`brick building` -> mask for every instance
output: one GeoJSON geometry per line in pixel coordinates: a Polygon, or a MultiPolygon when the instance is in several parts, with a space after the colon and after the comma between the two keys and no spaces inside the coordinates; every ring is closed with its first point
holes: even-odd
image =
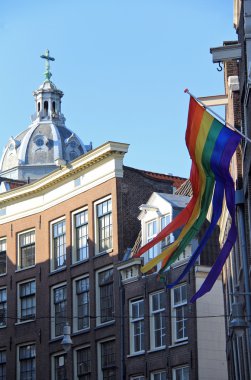
{"type": "MultiPolygon", "coordinates": [[[[250,280],[251,260],[251,212],[250,205],[251,193],[250,189],[251,147],[250,141],[242,139],[242,143],[238,150],[230,168],[236,183],[236,219],[238,227],[238,240],[226,264],[223,272],[226,324],[226,345],[229,376],[230,380],[248,380],[251,376],[251,284],[250,280]]],[[[237,35],[237,41],[225,42],[222,46],[212,50],[214,62],[224,61],[224,79],[227,102],[226,111],[226,120],[237,128],[250,139],[251,135],[250,123],[251,119],[250,80],[251,46],[251,1],[233,0],[234,12],[233,22],[237,35]]],[[[229,229],[227,212],[222,221],[223,229],[222,239],[224,242],[224,233],[229,229]]]]}
{"type": "MultiPolygon", "coordinates": [[[[146,224],[154,224],[157,217],[159,229],[162,217],[166,224],[172,219],[168,217],[183,208],[192,191],[183,178],[131,168],[122,164],[129,145],[116,142],[108,142],[92,150],[92,144],[84,145],[79,138],[66,127],[61,108],[62,93],[50,80],[50,73],[48,68],[45,81],[34,94],[36,103],[36,112],[28,129],[8,142],[1,161],[0,230],[0,379],[103,380],[164,380],[168,378],[186,380],[209,379],[213,369],[215,379],[224,380],[226,375],[222,333],[222,319],[216,319],[211,316],[222,314],[221,278],[211,292],[195,305],[188,305],[189,298],[200,285],[217,250],[218,235],[202,256],[196,267],[173,292],[165,292],[165,283],[158,281],[156,272],[143,276],[140,271],[141,260],[131,258],[131,251],[142,229],[143,233],[140,242],[144,244],[150,237],[144,233],[146,224]],[[71,348],[66,353],[62,344],[64,327],[70,325],[71,348]],[[146,213],[142,211],[139,222],[139,206],[146,205],[154,208],[146,213]],[[211,337],[212,328],[217,333],[211,337]]],[[[167,279],[172,280],[176,277],[189,255],[189,250],[167,273],[167,279]]]]}

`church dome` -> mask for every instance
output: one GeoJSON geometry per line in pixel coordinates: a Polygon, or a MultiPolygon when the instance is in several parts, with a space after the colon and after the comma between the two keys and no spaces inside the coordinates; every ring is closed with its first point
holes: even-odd
{"type": "Polygon", "coordinates": [[[31,117],[32,123],[27,129],[15,137],[11,137],[8,142],[3,153],[0,163],[0,176],[21,180],[32,180],[40,178],[58,167],[60,164],[69,162],[92,149],[92,144],[86,145],[82,142],[78,136],[65,126],[65,120],[64,116],[61,112],[61,99],[64,93],[56,87],[50,80],[51,74],[49,70],[49,60],[54,60],[49,55],[49,50],[45,55],[41,57],[47,60],[45,77],[46,75],[46,79],[42,84],[33,94],[36,104],[36,113],[31,117]]]}

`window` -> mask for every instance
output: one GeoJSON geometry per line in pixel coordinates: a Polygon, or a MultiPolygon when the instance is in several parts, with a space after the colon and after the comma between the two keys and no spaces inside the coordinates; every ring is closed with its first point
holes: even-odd
{"type": "MultiPolygon", "coordinates": [[[[170,214],[168,214],[161,217],[161,230],[162,230],[170,223],[171,219],[170,214]]],[[[161,250],[164,250],[165,247],[171,243],[171,237],[169,234],[168,236],[164,238],[161,242],[161,250]]]]}
{"type": "Polygon", "coordinates": [[[5,274],[6,272],[6,239],[1,239],[0,242],[0,275],[5,274]]]}
{"type": "Polygon", "coordinates": [[[173,333],[174,341],[177,341],[187,339],[187,285],[184,283],[172,289],[172,294],[173,312],[173,316],[172,320],[173,324],[173,333]]]}
{"type": "Polygon", "coordinates": [[[159,372],[155,372],[151,374],[151,380],[167,380],[167,372],[165,371],[161,371],[159,372]]]}
{"type": "Polygon", "coordinates": [[[99,271],[97,274],[98,287],[97,292],[97,303],[96,301],[97,309],[97,323],[100,324],[108,322],[114,320],[114,308],[113,285],[113,267],[103,271],[99,271]]]}
{"type": "Polygon", "coordinates": [[[19,284],[18,287],[19,302],[18,303],[18,322],[23,321],[32,320],[35,318],[36,308],[36,286],[35,279],[31,281],[19,284]]]}
{"type": "Polygon", "coordinates": [[[75,352],[76,364],[76,370],[77,374],[76,379],[81,380],[91,380],[91,351],[90,347],[84,347],[79,349],[78,348],[75,352]]]}
{"type": "Polygon", "coordinates": [[[172,372],[173,372],[173,380],[189,380],[189,368],[188,366],[184,366],[182,367],[174,368],[172,372]]]}
{"type": "Polygon", "coordinates": [[[74,312],[73,325],[74,331],[76,331],[89,328],[90,324],[89,307],[89,277],[84,277],[86,278],[82,278],[75,280],[73,286],[74,296],[73,300],[74,304],[74,312]]]}
{"type": "Polygon", "coordinates": [[[65,220],[62,220],[52,224],[52,270],[56,270],[66,265],[66,245],[65,224],[65,220]]]}
{"type": "MultiPolygon", "coordinates": [[[[148,222],[146,227],[147,231],[147,238],[146,236],[147,243],[151,241],[157,234],[157,221],[155,218],[155,220],[148,222]]],[[[147,257],[148,255],[147,261],[149,261],[153,258],[158,254],[158,243],[148,250],[147,257]]]]}
{"type": "Polygon", "coordinates": [[[166,327],[165,314],[165,294],[164,292],[160,292],[150,296],[150,323],[151,335],[150,333],[151,349],[153,349],[163,347],[165,346],[166,327]]]}
{"type": "Polygon", "coordinates": [[[7,308],[7,289],[5,288],[1,288],[0,291],[0,327],[4,327],[6,326],[7,308]]]}
{"type": "Polygon", "coordinates": [[[28,345],[19,347],[19,358],[18,375],[18,379],[21,380],[35,380],[36,376],[36,349],[35,344],[30,344],[32,345],[28,345]]]}
{"type": "Polygon", "coordinates": [[[143,352],[144,350],[144,301],[145,300],[141,299],[139,300],[131,301],[130,304],[130,350],[132,354],[134,353],[143,352]]]}
{"type": "Polygon", "coordinates": [[[0,351],[0,380],[6,380],[6,351],[0,351]]]}
{"type": "Polygon", "coordinates": [[[19,251],[18,264],[18,268],[21,269],[27,268],[32,266],[35,265],[35,232],[34,230],[32,231],[28,231],[24,233],[18,235],[19,243],[19,251]]]}
{"type": "Polygon", "coordinates": [[[67,320],[66,318],[67,310],[66,285],[63,285],[52,289],[52,314],[53,312],[52,319],[52,336],[54,337],[58,336],[63,335],[63,329],[65,324],[67,320]]]}
{"type": "Polygon", "coordinates": [[[129,378],[131,379],[129,380],[145,380],[145,377],[143,376],[135,376],[137,377],[134,376],[129,378]]]}
{"type": "Polygon", "coordinates": [[[111,341],[107,341],[100,343],[100,359],[101,369],[100,367],[101,376],[97,377],[101,380],[117,380],[116,374],[115,347],[115,341],[113,340],[109,340],[111,341]]]}
{"type": "Polygon", "coordinates": [[[88,258],[89,254],[88,249],[88,210],[84,210],[74,215],[75,237],[74,236],[75,244],[75,254],[74,261],[77,262],[82,261],[88,258]]]}
{"type": "Polygon", "coordinates": [[[52,379],[55,380],[67,380],[66,360],[66,354],[60,354],[62,355],[53,356],[52,359],[52,372],[53,374],[52,379]]]}
{"type": "Polygon", "coordinates": [[[98,244],[98,252],[100,253],[112,248],[112,200],[108,199],[103,201],[103,202],[96,205],[97,224],[98,244]]]}

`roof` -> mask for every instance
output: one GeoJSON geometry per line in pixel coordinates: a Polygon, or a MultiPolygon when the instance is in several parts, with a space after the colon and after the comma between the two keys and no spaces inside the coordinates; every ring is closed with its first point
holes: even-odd
{"type": "Polygon", "coordinates": [[[189,196],[185,196],[173,194],[161,193],[157,193],[160,197],[167,201],[175,208],[185,208],[188,203],[189,203],[190,199],[190,197],[189,196]]]}
{"type": "Polygon", "coordinates": [[[175,192],[175,194],[180,195],[192,197],[193,193],[191,183],[189,179],[185,181],[175,192]]]}
{"type": "Polygon", "coordinates": [[[171,183],[174,187],[179,188],[187,179],[182,177],[174,176],[170,174],[166,174],[153,172],[140,169],[132,168],[133,167],[123,166],[126,168],[130,170],[132,170],[142,174],[144,176],[148,178],[150,178],[161,181],[166,181],[171,182],[171,183]]]}

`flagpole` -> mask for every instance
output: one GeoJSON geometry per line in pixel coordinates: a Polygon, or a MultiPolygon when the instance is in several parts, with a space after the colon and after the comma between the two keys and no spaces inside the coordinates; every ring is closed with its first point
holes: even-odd
{"type": "Polygon", "coordinates": [[[251,143],[251,139],[250,139],[235,127],[231,124],[228,122],[218,114],[215,112],[209,107],[204,104],[200,99],[196,97],[192,94],[190,92],[188,89],[185,89],[184,92],[188,94],[192,97],[206,109],[208,110],[225,124],[231,128],[231,129],[235,131],[240,135],[247,141],[251,143]]]}

